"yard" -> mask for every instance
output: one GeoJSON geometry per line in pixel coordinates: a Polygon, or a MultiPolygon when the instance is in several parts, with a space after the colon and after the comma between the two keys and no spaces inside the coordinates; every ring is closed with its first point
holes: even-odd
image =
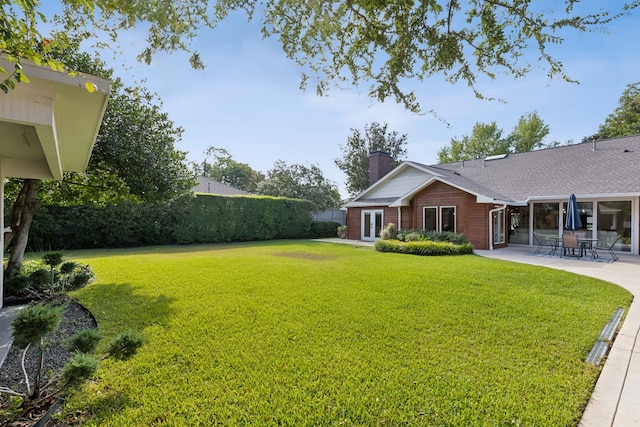
{"type": "Polygon", "coordinates": [[[142,330],[147,339],[137,356],[127,362],[103,362],[97,380],[69,399],[67,409],[92,412],[89,425],[129,426],[136,425],[206,426],[215,425],[275,425],[576,426],[599,372],[583,361],[616,307],[628,307],[632,296],[615,285],[562,272],[471,256],[423,257],[375,252],[374,248],[301,241],[278,241],[243,244],[144,248],[127,250],[66,252],[65,257],[91,264],[99,280],[74,295],[95,314],[103,333],[110,335],[130,326],[142,330]]]}

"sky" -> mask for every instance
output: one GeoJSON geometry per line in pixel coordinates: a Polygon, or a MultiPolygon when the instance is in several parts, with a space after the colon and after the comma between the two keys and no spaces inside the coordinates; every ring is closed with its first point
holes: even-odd
{"type": "Polygon", "coordinates": [[[362,130],[371,122],[388,123],[388,130],[407,135],[408,160],[429,164],[437,163],[437,151],[450,143],[451,139],[469,135],[476,122],[488,123],[495,122],[508,135],[522,115],[536,112],[551,129],[545,142],[578,143],[583,137],[593,134],[618,104],[619,98],[628,84],[640,81],[640,57],[637,44],[640,39],[640,11],[635,11],[634,15],[622,18],[608,28],[608,34],[600,32],[572,35],[550,51],[564,64],[567,74],[580,83],[568,83],[558,79],[548,80],[545,69],[537,67],[528,75],[517,80],[509,76],[480,80],[478,88],[487,96],[501,99],[505,102],[478,100],[467,84],[452,85],[439,78],[407,82],[406,86],[414,90],[423,108],[435,110],[440,118],[428,113],[421,115],[409,112],[392,100],[381,103],[367,97],[368,87],[330,90],[328,96],[318,97],[313,86],[304,91],[299,88],[301,70],[287,57],[276,39],[262,39],[257,22],[249,23],[244,15],[236,14],[214,30],[202,31],[193,48],[199,51],[206,66],[206,70],[191,70],[186,53],[160,54],[148,65],[137,64],[134,58],[145,46],[144,36],[135,32],[122,38],[123,52],[114,65],[123,61],[129,66],[128,72],[118,68],[116,74],[132,81],[144,80],[144,86],[158,94],[170,119],[184,130],[183,137],[175,147],[186,152],[190,161],[201,162],[208,147],[213,146],[226,149],[234,159],[266,173],[278,159],[292,164],[318,165],[326,177],[337,184],[342,195],[346,197],[345,176],[335,165],[334,160],[342,155],[340,146],[345,144],[353,129],[362,130]]]}

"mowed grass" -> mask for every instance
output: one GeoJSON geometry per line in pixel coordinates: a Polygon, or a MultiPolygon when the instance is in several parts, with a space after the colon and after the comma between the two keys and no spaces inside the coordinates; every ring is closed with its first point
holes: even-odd
{"type": "Polygon", "coordinates": [[[423,425],[429,426],[576,426],[600,372],[583,361],[616,308],[630,306],[631,294],[612,284],[559,271],[476,257],[423,257],[375,252],[373,248],[304,241],[281,241],[260,243],[65,253],[67,258],[90,263],[99,280],[74,295],[94,313],[104,333],[111,335],[127,327],[143,330],[147,342],[130,362],[103,362],[97,379],[69,399],[69,409],[92,413],[88,425],[113,426],[155,425],[170,426],[333,426],[423,425]]]}

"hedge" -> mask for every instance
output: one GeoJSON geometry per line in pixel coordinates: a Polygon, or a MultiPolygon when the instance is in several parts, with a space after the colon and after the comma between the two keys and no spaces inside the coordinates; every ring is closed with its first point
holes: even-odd
{"type": "Polygon", "coordinates": [[[418,241],[404,242],[396,240],[378,240],[375,244],[376,250],[380,252],[390,252],[416,255],[429,256],[456,255],[473,254],[473,249],[470,243],[455,244],[450,242],[418,241]]]}
{"type": "Polygon", "coordinates": [[[243,241],[310,237],[313,203],[304,200],[257,196],[234,196],[198,195],[194,197],[186,197],[167,202],[137,204],[128,202],[103,207],[81,206],[66,207],[54,206],[42,206],[34,217],[29,238],[29,250],[43,251],[71,249],[124,247],[154,245],[243,241]]]}

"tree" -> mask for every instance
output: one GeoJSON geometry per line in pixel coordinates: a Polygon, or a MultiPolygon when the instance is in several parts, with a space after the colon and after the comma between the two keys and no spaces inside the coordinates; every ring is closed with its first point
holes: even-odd
{"type": "Polygon", "coordinates": [[[532,151],[532,150],[541,148],[544,146],[543,141],[550,132],[549,126],[544,123],[542,119],[538,116],[537,112],[533,112],[521,117],[509,136],[511,148],[512,152],[518,153],[532,151]]]}
{"type": "Polygon", "coordinates": [[[236,188],[252,193],[256,192],[258,184],[264,179],[264,175],[260,172],[253,169],[247,164],[235,161],[227,150],[211,146],[203,153],[208,157],[213,157],[213,163],[209,164],[205,161],[202,168],[203,175],[236,188]]]}
{"type": "Polygon", "coordinates": [[[275,196],[309,200],[315,204],[318,210],[323,210],[340,206],[340,195],[336,184],[325,178],[320,168],[316,165],[310,165],[309,167],[299,164],[288,165],[285,161],[279,160],[274,163],[273,168],[267,172],[266,178],[258,184],[257,192],[264,195],[275,196]]]}
{"type": "MultiPolygon", "coordinates": [[[[157,99],[142,88],[126,88],[116,80],[86,173],[65,173],[63,181],[43,181],[32,179],[14,180],[14,184],[8,186],[8,195],[14,194],[16,198],[11,209],[11,233],[5,241],[5,251],[10,245],[11,251],[6,273],[8,278],[20,269],[27,244],[29,230],[34,215],[43,201],[62,204],[102,203],[126,200],[145,201],[166,200],[189,191],[194,186],[194,179],[186,163],[186,153],[176,150],[173,145],[181,137],[182,129],[176,127],[162,111],[157,99]]],[[[61,37],[58,47],[66,47],[61,55],[68,63],[73,63],[81,69],[109,78],[111,73],[100,60],[77,52],[77,44],[61,37]]]]}
{"type": "Polygon", "coordinates": [[[379,125],[376,121],[364,127],[364,136],[358,129],[351,129],[352,134],[348,137],[346,145],[341,145],[342,157],[334,159],[335,165],[347,175],[346,186],[349,193],[354,196],[365,190],[369,185],[369,153],[380,150],[389,153],[392,159],[392,167],[397,166],[407,154],[406,146],[408,137],[406,134],[400,135],[396,132],[388,131],[388,124],[379,125]]]}
{"type": "Polygon", "coordinates": [[[501,154],[525,152],[548,146],[558,146],[559,142],[553,142],[545,145],[543,141],[549,132],[549,127],[535,112],[521,116],[511,133],[506,138],[502,137],[503,130],[498,128],[496,122],[485,124],[477,122],[474,126],[470,136],[465,135],[460,139],[452,139],[449,146],[442,147],[438,152],[438,163],[445,163],[484,158],[488,156],[501,154]]]}
{"type": "Polygon", "coordinates": [[[618,106],[613,113],[608,116],[599,128],[597,133],[583,139],[583,142],[595,141],[598,140],[640,134],[640,82],[628,85],[620,98],[618,106]]]}
{"type": "MultiPolygon", "coordinates": [[[[146,22],[147,41],[138,59],[149,63],[157,52],[188,51],[193,68],[204,67],[197,51],[191,51],[191,43],[203,28],[213,28],[233,11],[244,11],[250,20],[259,14],[265,37],[278,37],[286,55],[301,67],[303,88],[310,80],[315,81],[316,91],[323,94],[333,83],[369,84],[369,96],[382,101],[391,97],[413,111],[421,110],[413,91],[404,89],[403,82],[408,79],[425,79],[439,74],[452,83],[462,82],[468,85],[478,97],[485,97],[476,88],[476,81],[483,76],[493,78],[500,72],[517,78],[526,75],[534,62],[545,68],[549,77],[558,76],[567,81],[572,81],[561,62],[547,51],[548,46],[564,42],[563,34],[597,31],[639,6],[640,0],[630,0],[607,8],[599,5],[584,6],[585,12],[575,11],[581,2],[574,0],[564,0],[564,6],[546,10],[539,3],[528,0],[515,2],[439,0],[427,2],[374,2],[367,0],[296,2],[285,0],[205,1],[186,1],[170,0],[155,2],[112,0],[59,0],[64,12],[57,21],[67,32],[82,33],[103,43],[117,42],[119,33],[146,22]]],[[[10,0],[0,11],[1,51],[10,55],[43,62],[53,60],[52,66],[62,66],[46,52],[35,47],[48,42],[38,31],[46,19],[40,2],[10,0]]],[[[19,68],[8,71],[2,88],[6,89],[25,79],[19,68]]]]}

